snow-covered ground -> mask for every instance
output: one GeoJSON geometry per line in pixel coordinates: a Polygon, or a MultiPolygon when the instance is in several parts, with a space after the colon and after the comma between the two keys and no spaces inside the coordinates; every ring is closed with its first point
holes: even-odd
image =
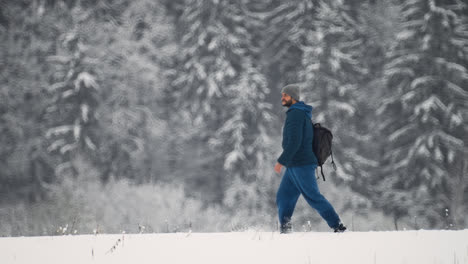
{"type": "Polygon", "coordinates": [[[205,264],[236,263],[298,263],[305,264],[309,263],[346,264],[354,263],[365,264],[391,264],[437,264],[441,263],[454,264],[468,264],[468,230],[460,231],[412,231],[390,232],[349,232],[340,234],[317,232],[297,233],[282,235],[277,233],[252,231],[227,233],[188,233],[154,234],[87,235],[71,236],[0,238],[0,264],[19,263],[36,264],[41,263],[79,264],[90,263],[201,263],[205,264]]]}

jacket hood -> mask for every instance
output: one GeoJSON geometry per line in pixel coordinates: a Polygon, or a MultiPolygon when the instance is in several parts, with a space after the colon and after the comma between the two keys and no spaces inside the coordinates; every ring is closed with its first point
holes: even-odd
{"type": "Polygon", "coordinates": [[[312,113],[313,107],[304,103],[303,101],[300,101],[290,106],[288,110],[289,111],[293,109],[298,109],[304,111],[310,120],[312,117],[312,113]]]}

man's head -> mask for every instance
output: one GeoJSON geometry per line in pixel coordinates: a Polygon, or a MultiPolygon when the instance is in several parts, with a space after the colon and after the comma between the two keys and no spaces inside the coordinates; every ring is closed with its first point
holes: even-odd
{"type": "Polygon", "coordinates": [[[282,95],[281,102],[282,100],[282,105],[286,107],[290,107],[293,104],[300,100],[300,87],[296,84],[290,84],[284,87],[283,87],[281,91],[282,95]]]}

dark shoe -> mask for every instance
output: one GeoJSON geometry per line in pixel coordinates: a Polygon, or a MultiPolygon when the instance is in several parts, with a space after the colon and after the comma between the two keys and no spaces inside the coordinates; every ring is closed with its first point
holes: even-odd
{"type": "Polygon", "coordinates": [[[337,233],[341,233],[345,231],[346,231],[347,228],[341,223],[337,226],[339,227],[334,228],[334,232],[337,233]]]}
{"type": "Polygon", "coordinates": [[[283,234],[287,234],[292,233],[292,223],[290,222],[286,222],[286,223],[280,226],[280,233],[283,234]]]}

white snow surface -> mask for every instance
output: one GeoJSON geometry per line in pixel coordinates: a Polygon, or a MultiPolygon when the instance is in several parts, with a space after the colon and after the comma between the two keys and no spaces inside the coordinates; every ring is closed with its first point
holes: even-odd
{"type": "Polygon", "coordinates": [[[182,233],[160,234],[79,235],[41,237],[14,237],[0,238],[0,262],[4,264],[17,263],[65,263],[69,264],[80,263],[189,263],[217,264],[222,263],[283,263],[325,263],[329,264],[338,263],[380,264],[387,263],[395,264],[412,263],[437,264],[441,263],[460,264],[468,264],[468,230],[452,231],[424,231],[358,232],[346,232],[341,234],[318,232],[301,232],[284,235],[274,232],[252,231],[225,233],[182,233]]]}

